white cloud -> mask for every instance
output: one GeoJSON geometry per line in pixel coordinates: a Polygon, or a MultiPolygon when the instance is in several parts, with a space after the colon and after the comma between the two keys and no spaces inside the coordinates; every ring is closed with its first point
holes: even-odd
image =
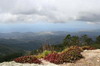
{"type": "Polygon", "coordinates": [[[0,17],[1,22],[12,21],[16,21],[17,19],[16,20],[17,16],[9,13],[2,13],[1,12],[0,17]]]}
{"type": "Polygon", "coordinates": [[[20,22],[36,22],[40,21],[47,22],[60,22],[75,21],[93,22],[95,23],[96,22],[100,22],[100,18],[99,20],[100,14],[100,0],[0,0],[0,22],[6,22],[4,23],[11,22],[15,22],[13,23],[20,22]]]}

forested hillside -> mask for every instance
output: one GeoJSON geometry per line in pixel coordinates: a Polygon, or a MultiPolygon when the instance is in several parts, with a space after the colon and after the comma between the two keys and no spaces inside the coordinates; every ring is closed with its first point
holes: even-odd
{"type": "Polygon", "coordinates": [[[95,36],[95,34],[91,37],[83,33],[83,35],[81,34],[82,35],[68,34],[66,35],[62,33],[57,33],[59,34],[51,34],[53,35],[49,34],[47,34],[43,35],[45,34],[40,35],[40,33],[38,36],[32,37],[34,38],[33,39],[28,37],[29,38],[25,37],[27,38],[23,37],[25,38],[18,38],[18,36],[15,40],[15,38],[11,38],[11,35],[10,38],[0,38],[0,53],[1,59],[4,59],[6,57],[10,57],[5,59],[6,60],[0,60],[2,61],[11,60],[13,58],[24,55],[28,55],[41,53],[46,50],[52,51],[56,51],[59,52],[63,50],[68,47],[73,46],[91,46],[96,48],[100,48],[100,38],[99,34],[97,37],[97,33],[95,36]],[[34,39],[35,37],[37,38],[35,39],[34,39]],[[96,37],[93,37],[94,36],[96,37]]]}

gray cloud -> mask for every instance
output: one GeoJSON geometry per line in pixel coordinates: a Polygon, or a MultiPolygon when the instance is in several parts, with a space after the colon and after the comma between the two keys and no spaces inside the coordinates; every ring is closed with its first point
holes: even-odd
{"type": "Polygon", "coordinates": [[[83,21],[92,22],[100,22],[100,13],[92,13],[89,12],[85,13],[81,13],[80,16],[75,20],[79,21],[83,21]]]}
{"type": "Polygon", "coordinates": [[[4,23],[10,22],[14,23],[21,22],[36,22],[40,21],[45,22],[52,22],[56,23],[61,22],[61,23],[71,21],[77,21],[92,22],[97,23],[95,22],[100,22],[100,6],[99,8],[100,4],[100,0],[73,0],[75,1],[71,0],[0,0],[0,22],[6,22],[4,23]]]}

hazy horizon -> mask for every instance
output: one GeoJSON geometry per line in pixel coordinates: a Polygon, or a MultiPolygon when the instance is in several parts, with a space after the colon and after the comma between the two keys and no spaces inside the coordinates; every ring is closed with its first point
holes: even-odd
{"type": "Polygon", "coordinates": [[[85,31],[93,31],[91,30],[95,31],[93,30],[98,30],[100,27],[99,25],[96,25],[92,24],[94,25],[84,23],[83,21],[83,23],[79,22],[75,22],[74,24],[74,22],[62,23],[43,23],[39,22],[41,23],[36,23],[32,24],[26,23],[28,24],[23,23],[19,24],[21,23],[17,24],[0,24],[0,32],[4,33],[13,32],[40,32],[44,31],[42,32],[53,31],[63,31],[72,32],[85,31]]]}

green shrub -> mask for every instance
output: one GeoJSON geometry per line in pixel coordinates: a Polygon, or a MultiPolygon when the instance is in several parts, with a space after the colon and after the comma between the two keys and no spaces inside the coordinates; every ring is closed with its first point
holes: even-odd
{"type": "Polygon", "coordinates": [[[43,58],[52,52],[50,51],[47,50],[43,51],[44,52],[39,54],[35,57],[39,58],[43,58]]]}
{"type": "Polygon", "coordinates": [[[66,49],[60,53],[52,53],[45,57],[43,58],[46,60],[56,64],[60,64],[68,62],[76,62],[74,61],[81,59],[79,58],[83,58],[83,56],[81,54],[82,50],[83,51],[80,47],[76,46],[71,46],[71,47],[66,49]]]}
{"type": "Polygon", "coordinates": [[[83,57],[81,54],[82,50],[83,51],[80,47],[76,46],[72,46],[65,51],[61,53],[61,57],[60,57],[64,64],[64,62],[74,62],[77,60],[78,60],[83,57]]]}
{"type": "Polygon", "coordinates": [[[47,56],[47,55],[51,53],[51,51],[45,50],[43,53],[43,55],[47,56]]]}

